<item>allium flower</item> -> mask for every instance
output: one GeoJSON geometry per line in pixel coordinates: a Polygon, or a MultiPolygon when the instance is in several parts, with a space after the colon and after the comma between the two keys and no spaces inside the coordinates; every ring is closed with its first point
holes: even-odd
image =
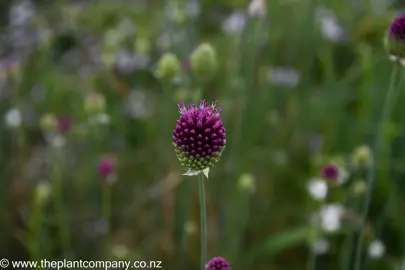
{"type": "Polygon", "coordinates": [[[72,122],[71,118],[67,117],[60,117],[58,120],[58,127],[60,132],[64,133],[68,132],[71,128],[72,124],[72,122]]]}
{"type": "Polygon", "coordinates": [[[105,158],[101,160],[98,165],[98,171],[101,176],[105,178],[109,176],[114,172],[115,168],[115,164],[113,160],[108,158],[105,158]]]}
{"type": "Polygon", "coordinates": [[[226,132],[222,122],[219,118],[221,112],[221,108],[215,108],[216,104],[209,105],[203,99],[199,105],[191,104],[187,108],[183,102],[178,105],[181,115],[173,132],[173,143],[177,157],[183,166],[188,169],[187,175],[195,175],[213,166],[218,162],[226,144],[226,132]]]}
{"type": "Polygon", "coordinates": [[[216,257],[212,259],[207,263],[207,265],[206,270],[231,270],[230,264],[223,258],[221,257],[216,257]]]}
{"type": "Polygon", "coordinates": [[[385,44],[388,51],[395,58],[404,58],[405,56],[405,14],[402,14],[397,17],[394,20],[390,26],[387,32],[385,39],[385,44]]]}
{"type": "Polygon", "coordinates": [[[336,180],[338,179],[340,174],[339,171],[338,167],[333,164],[329,164],[325,166],[324,166],[322,170],[322,176],[327,180],[336,180]]]}

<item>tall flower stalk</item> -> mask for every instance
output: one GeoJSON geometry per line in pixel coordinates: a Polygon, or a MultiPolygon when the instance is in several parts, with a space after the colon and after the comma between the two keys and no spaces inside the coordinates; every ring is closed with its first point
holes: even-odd
{"type": "Polygon", "coordinates": [[[205,270],[205,266],[207,261],[207,228],[206,209],[205,194],[204,179],[202,174],[198,174],[199,189],[200,205],[201,227],[201,270],[205,270]]]}
{"type": "Polygon", "coordinates": [[[384,136],[384,128],[389,121],[396,97],[397,97],[396,88],[399,67],[399,63],[402,62],[405,56],[405,15],[399,15],[394,21],[389,28],[385,40],[385,44],[392,58],[396,61],[391,74],[390,83],[386,96],[381,120],[377,126],[376,133],[375,131],[376,137],[374,144],[374,157],[373,166],[369,169],[367,180],[367,188],[365,194],[359,239],[357,243],[355,258],[355,270],[360,270],[364,235],[364,231],[367,217],[372,198],[372,191],[376,176],[376,167],[379,163],[384,136]]]}
{"type": "Polygon", "coordinates": [[[205,192],[204,181],[204,174],[208,179],[209,169],[215,165],[219,160],[226,144],[226,132],[222,122],[219,117],[222,109],[216,107],[216,104],[209,105],[203,99],[199,105],[191,104],[187,108],[183,102],[177,106],[181,115],[178,121],[172,137],[176,155],[183,166],[189,170],[183,175],[193,176],[198,175],[200,199],[201,225],[201,270],[206,270],[207,256],[207,230],[205,192]]]}

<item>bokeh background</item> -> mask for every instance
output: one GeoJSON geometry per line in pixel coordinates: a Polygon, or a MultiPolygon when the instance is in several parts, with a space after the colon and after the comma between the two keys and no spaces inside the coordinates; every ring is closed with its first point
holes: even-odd
{"type": "Polygon", "coordinates": [[[405,255],[404,186],[405,161],[404,92],[398,95],[393,117],[385,131],[384,159],[373,165],[368,146],[372,145],[393,66],[383,46],[383,38],[387,27],[403,6],[402,1],[366,0],[278,0],[271,1],[223,0],[89,0],[15,1],[1,0],[0,5],[0,115],[0,256],[17,260],[61,259],[106,260],[161,260],[163,269],[198,269],[200,257],[200,237],[198,189],[196,177],[182,176],[184,172],[174,153],[171,138],[179,114],[176,104],[183,100],[187,103],[218,100],[227,134],[227,147],[220,162],[211,170],[206,186],[208,221],[208,257],[223,256],[229,260],[233,269],[288,270],[304,270],[311,256],[316,256],[316,270],[351,270],[365,187],[365,173],[370,166],[378,166],[378,175],[366,227],[362,269],[400,269],[405,255]],[[200,81],[190,65],[190,56],[201,43],[208,43],[215,49],[218,65],[212,80],[200,81]],[[181,70],[173,80],[161,80],[156,73],[159,60],[165,53],[173,53],[179,58],[181,70]],[[340,170],[339,179],[327,182],[321,179],[322,166],[334,163],[340,170]],[[314,226],[314,214],[320,211],[321,226],[314,226]]]}

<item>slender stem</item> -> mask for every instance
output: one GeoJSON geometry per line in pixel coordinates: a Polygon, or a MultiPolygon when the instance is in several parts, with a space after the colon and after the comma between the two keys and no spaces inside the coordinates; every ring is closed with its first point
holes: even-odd
{"type": "MultiPolygon", "coordinates": [[[[316,218],[314,226],[312,228],[310,238],[310,257],[307,264],[307,270],[315,270],[316,268],[317,254],[314,246],[318,240],[319,229],[321,216],[320,211],[318,211],[316,215],[316,218]]],[[[322,200],[319,205],[319,210],[320,208],[321,210],[324,205],[324,201],[322,200]]]]}
{"type": "Polygon", "coordinates": [[[52,164],[53,168],[52,170],[53,175],[54,195],[54,202],[55,212],[57,216],[59,225],[59,234],[62,248],[63,252],[65,258],[69,256],[70,248],[70,239],[68,226],[65,219],[65,214],[66,214],[63,203],[62,181],[61,176],[60,160],[56,160],[54,164],[52,164]]]}
{"type": "Polygon", "coordinates": [[[103,218],[106,223],[106,238],[107,240],[110,232],[110,214],[111,212],[110,207],[111,187],[109,183],[103,183],[102,188],[102,214],[103,218]]]}
{"type": "Polygon", "coordinates": [[[357,243],[356,251],[355,256],[355,270],[360,270],[361,264],[362,251],[364,234],[364,230],[369,209],[372,197],[372,191],[375,179],[376,171],[376,167],[379,163],[379,158],[383,141],[384,128],[389,118],[392,109],[393,99],[395,95],[395,85],[398,72],[398,64],[396,64],[393,70],[391,75],[390,84],[385,100],[385,105],[384,103],[382,118],[377,127],[376,133],[376,137],[374,147],[374,166],[371,167],[368,173],[367,182],[367,188],[365,194],[363,209],[362,220],[360,228],[359,239],[357,243]]]}
{"type": "Polygon", "coordinates": [[[316,268],[316,263],[317,255],[313,245],[314,245],[317,240],[318,236],[318,226],[319,215],[317,218],[317,221],[311,232],[311,238],[310,245],[311,243],[310,250],[310,257],[307,264],[307,270],[315,270],[316,268]]]}
{"type": "Polygon", "coordinates": [[[206,269],[207,255],[207,232],[206,211],[205,192],[204,181],[204,177],[202,173],[201,172],[198,176],[199,188],[200,204],[201,226],[201,270],[205,270],[206,269]]]}

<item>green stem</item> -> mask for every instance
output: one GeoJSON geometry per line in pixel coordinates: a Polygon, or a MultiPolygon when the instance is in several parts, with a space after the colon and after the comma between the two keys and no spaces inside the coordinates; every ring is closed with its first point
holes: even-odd
{"type": "MultiPolygon", "coordinates": [[[[307,264],[307,270],[315,270],[316,268],[316,261],[317,255],[315,251],[313,246],[310,246],[310,256],[309,260],[307,264]]],[[[311,245],[314,245],[315,242],[318,236],[317,237],[318,231],[318,222],[314,227],[311,233],[311,245]]]]}
{"type": "Polygon", "coordinates": [[[398,72],[398,62],[394,67],[390,80],[390,85],[388,91],[386,95],[385,102],[383,109],[382,119],[377,127],[376,133],[376,137],[374,145],[374,166],[371,167],[367,178],[367,189],[365,194],[362,218],[360,229],[359,239],[357,243],[356,251],[355,256],[355,270],[360,270],[361,264],[362,251],[364,236],[364,230],[369,209],[372,197],[372,191],[375,179],[376,171],[376,167],[379,163],[379,158],[383,141],[384,131],[385,126],[389,119],[390,114],[392,109],[393,99],[395,95],[395,85],[398,72]]]}
{"type": "Polygon", "coordinates": [[[108,183],[103,183],[102,188],[102,215],[106,223],[107,229],[106,236],[106,238],[107,240],[110,232],[110,212],[111,214],[110,205],[110,199],[111,195],[110,184],[108,183]]]}
{"type": "Polygon", "coordinates": [[[204,181],[204,177],[202,173],[201,172],[198,176],[199,188],[200,204],[201,226],[201,270],[205,270],[206,269],[207,257],[207,224],[206,211],[205,192],[204,181]]]}
{"type": "MultiPolygon", "coordinates": [[[[311,231],[310,240],[310,257],[307,264],[307,270],[314,270],[316,269],[316,265],[317,255],[315,250],[314,245],[318,239],[318,235],[320,223],[321,216],[319,210],[318,213],[317,212],[315,223],[311,231]]],[[[324,205],[324,201],[322,201],[319,206],[319,209],[322,209],[323,205],[324,205]]]]}
{"type": "MultiPolygon", "coordinates": [[[[65,214],[63,200],[63,189],[61,175],[60,160],[54,160],[55,164],[52,164],[53,168],[52,169],[54,195],[53,202],[54,200],[55,213],[57,217],[59,225],[59,234],[63,252],[65,259],[70,255],[70,243],[68,225],[65,219],[65,214]]],[[[57,159],[61,157],[55,157],[57,159]]]]}

